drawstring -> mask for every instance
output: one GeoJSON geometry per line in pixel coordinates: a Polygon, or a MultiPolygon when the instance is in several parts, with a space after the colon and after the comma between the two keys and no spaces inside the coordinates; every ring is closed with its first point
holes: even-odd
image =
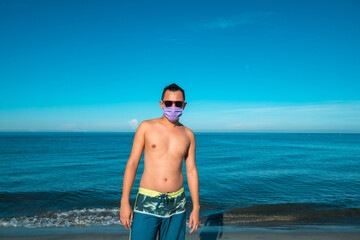
{"type": "Polygon", "coordinates": [[[165,203],[166,202],[167,205],[168,203],[168,201],[172,198],[168,196],[170,195],[165,194],[161,194],[155,197],[160,200],[158,202],[158,203],[156,207],[157,209],[160,204],[162,200],[163,198],[165,203]]]}

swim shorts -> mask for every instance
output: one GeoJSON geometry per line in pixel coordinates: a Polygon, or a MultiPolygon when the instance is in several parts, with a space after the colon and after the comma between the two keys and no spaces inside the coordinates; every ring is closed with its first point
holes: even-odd
{"type": "Polygon", "coordinates": [[[131,227],[129,240],[155,240],[158,234],[160,240],[184,240],[186,228],[185,220],[186,214],[185,210],[186,200],[185,192],[183,187],[177,191],[173,192],[163,193],[156,191],[143,188],[140,187],[135,202],[133,220],[131,227]]]}

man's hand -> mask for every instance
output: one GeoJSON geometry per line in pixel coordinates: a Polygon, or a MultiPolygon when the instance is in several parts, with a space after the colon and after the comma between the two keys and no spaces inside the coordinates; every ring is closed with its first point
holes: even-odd
{"type": "Polygon", "coordinates": [[[194,231],[196,231],[198,227],[199,223],[199,210],[193,209],[193,210],[190,215],[189,222],[189,227],[190,229],[192,225],[192,229],[190,230],[190,234],[194,231]]]}
{"type": "Polygon", "coordinates": [[[120,212],[120,218],[121,222],[127,230],[131,228],[130,221],[132,222],[133,220],[133,211],[129,203],[121,203],[120,212]]]}

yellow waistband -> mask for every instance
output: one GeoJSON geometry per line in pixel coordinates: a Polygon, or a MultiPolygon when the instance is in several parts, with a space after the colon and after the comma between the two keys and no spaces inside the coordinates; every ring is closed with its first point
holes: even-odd
{"type": "Polygon", "coordinates": [[[175,197],[179,195],[184,192],[184,188],[183,187],[177,191],[173,192],[166,193],[162,193],[154,190],[147,189],[140,187],[139,188],[139,193],[149,196],[154,197],[159,196],[157,195],[165,194],[171,197],[175,197]]]}

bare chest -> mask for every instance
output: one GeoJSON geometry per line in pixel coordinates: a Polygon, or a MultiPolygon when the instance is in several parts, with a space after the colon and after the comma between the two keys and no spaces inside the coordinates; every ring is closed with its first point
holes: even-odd
{"type": "Polygon", "coordinates": [[[145,152],[155,154],[170,154],[175,156],[182,157],[187,153],[190,143],[189,139],[185,132],[181,130],[176,130],[168,132],[155,129],[151,131],[147,132],[145,139],[145,152]]]}

